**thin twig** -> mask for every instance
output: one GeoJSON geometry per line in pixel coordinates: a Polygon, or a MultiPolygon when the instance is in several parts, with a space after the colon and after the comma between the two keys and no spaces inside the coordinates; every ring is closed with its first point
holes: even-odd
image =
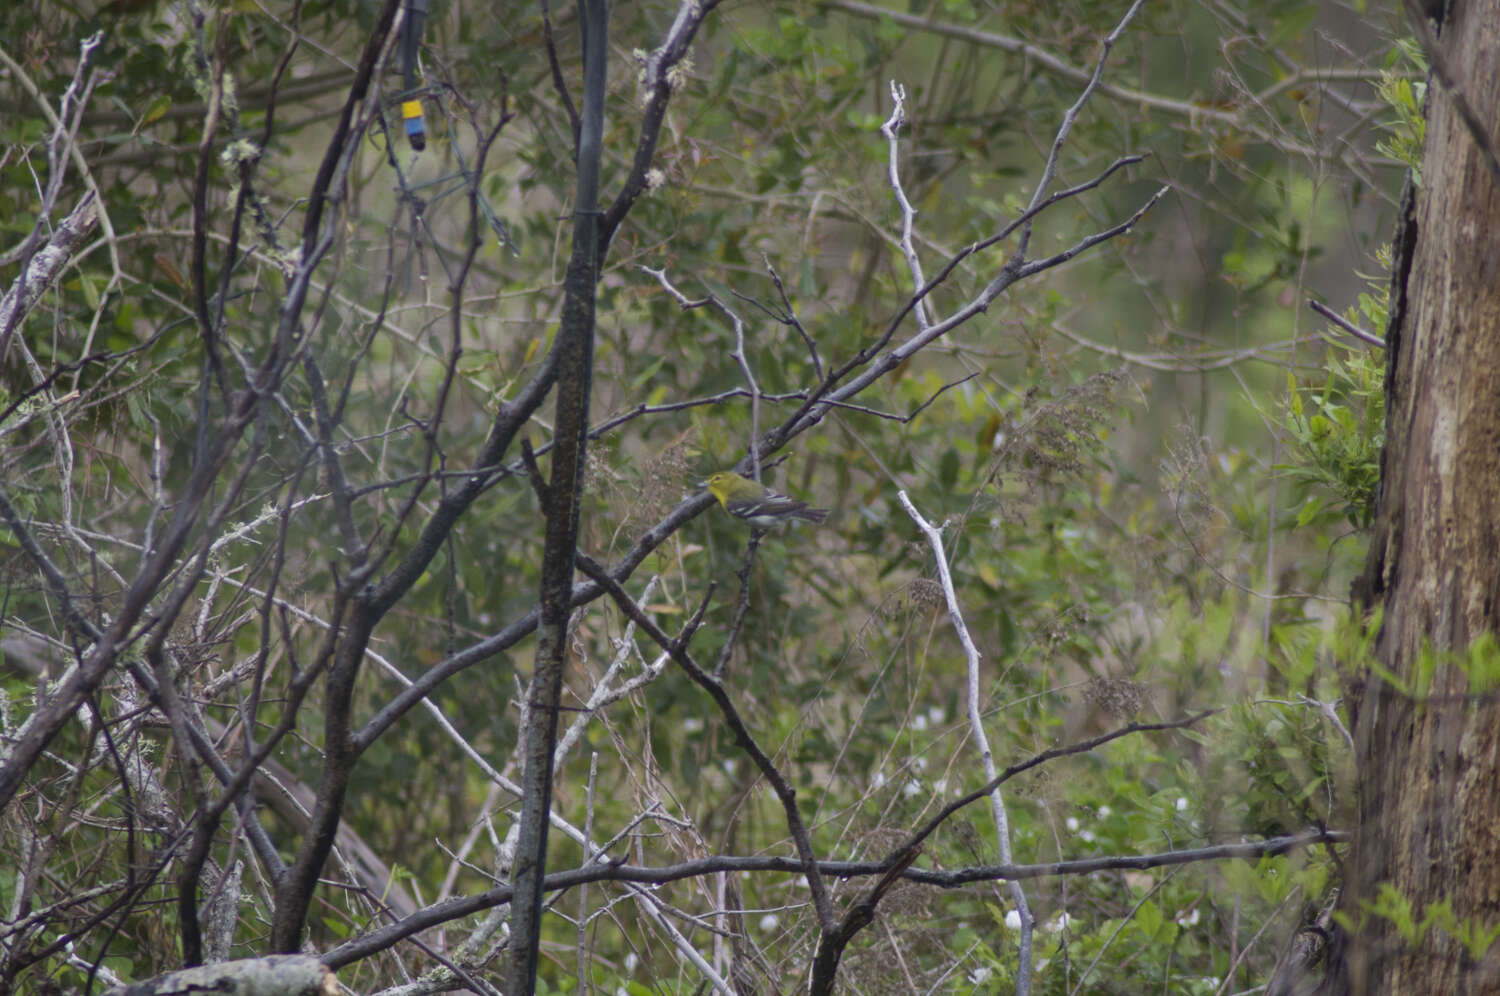
{"type": "Polygon", "coordinates": [[[799,334],[808,348],[815,375],[820,381],[824,375],[823,365],[815,342],[799,319],[791,303],[780,275],[772,264],[768,255],[763,254],[763,262],[780,296],[785,313],[777,319],[783,323],[793,327],[799,334]]]}
{"type": "Polygon", "coordinates": [[[718,296],[711,293],[702,299],[689,299],[673,285],[664,268],[654,269],[640,264],[639,269],[657,280],[666,292],[674,298],[684,311],[708,306],[719,312],[730,322],[735,334],[735,346],[730,355],[736,360],[749,386],[751,405],[751,420],[750,451],[752,477],[758,484],[761,480],[760,431],[760,406],[762,394],[750,365],[745,345],[745,323],[735,311],[727,306],[718,296]]]}
{"type": "MultiPolygon", "coordinates": [[[[912,240],[913,228],[916,211],[907,197],[900,178],[898,132],[904,121],[906,91],[902,85],[892,79],[890,83],[890,93],[893,103],[891,114],[882,126],[881,131],[888,141],[888,180],[900,208],[901,216],[901,232],[899,244],[916,289],[925,285],[921,263],[912,240]]],[[[914,309],[918,328],[923,330],[930,324],[932,317],[927,298],[919,299],[914,309]]]]}
{"type": "MultiPolygon", "coordinates": [[[[981,656],[969,633],[953,584],[940,532],[920,514],[903,489],[896,497],[931,546],[950,620],[963,648],[966,662],[966,695],[970,734],[977,746],[986,780],[994,783],[999,776],[982,720],[980,665],[981,656]]],[[[1021,922],[1017,972],[1017,996],[1026,996],[1030,993],[1034,923],[1025,892],[1016,880],[1009,881],[1009,890],[1021,922]]],[[[1000,859],[1005,864],[1011,863],[1012,855],[1008,814],[997,783],[990,800],[1000,859]]]]}
{"type": "Polygon", "coordinates": [[[668,653],[693,681],[706,691],[718,707],[737,743],[771,786],[783,807],[788,829],[799,855],[799,866],[807,879],[821,929],[825,932],[834,929],[836,923],[826,883],[818,870],[818,863],[792,787],[785,777],[755,740],[743,718],[722,684],[701,667],[687,652],[685,634],[676,638],[669,637],[603,567],[580,552],[577,559],[579,567],[607,592],[626,615],[635,621],[645,633],[668,653]]]}
{"type": "MultiPolygon", "coordinates": [[[[1322,843],[1348,843],[1350,832],[1313,829],[1273,838],[1138,855],[1117,855],[1026,865],[980,866],[939,870],[908,868],[900,876],[906,881],[944,888],[960,888],[980,882],[1037,879],[1089,875],[1115,870],[1141,870],[1221,860],[1253,860],[1283,854],[1322,843]]],[[[665,866],[640,866],[617,862],[597,862],[547,875],[543,887],[550,892],[572,888],[587,882],[624,882],[657,885],[723,873],[768,872],[796,874],[804,870],[799,859],[767,855],[739,856],[717,855],[665,866]]],[[[513,892],[508,885],[434,904],[395,923],[378,927],[323,954],[323,962],[336,969],[385,950],[402,938],[509,902],[513,892]]],[[[836,878],[877,877],[888,873],[888,862],[823,860],[815,864],[821,876],[836,878]]]]}
{"type": "Polygon", "coordinates": [[[1309,306],[1317,313],[1335,324],[1344,331],[1367,343],[1382,349],[1386,348],[1386,343],[1384,339],[1355,325],[1336,312],[1314,299],[1309,299],[1309,306]]]}
{"type": "MultiPolygon", "coordinates": [[[[1136,0],[1101,43],[1099,57],[1089,80],[1072,105],[1067,109],[1058,128],[1028,209],[1035,209],[1041,204],[1056,174],[1060,154],[1074,123],[1091,96],[1100,85],[1110,52],[1143,5],[1144,0],[1136,0]]],[[[1023,258],[1029,245],[1032,229],[1028,222],[1022,230],[1015,258],[1023,258]]]]}

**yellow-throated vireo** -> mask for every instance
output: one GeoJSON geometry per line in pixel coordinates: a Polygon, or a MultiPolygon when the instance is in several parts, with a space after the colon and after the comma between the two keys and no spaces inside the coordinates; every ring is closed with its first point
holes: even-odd
{"type": "Polygon", "coordinates": [[[829,515],[829,509],[812,507],[805,502],[786,496],[733,472],[723,471],[712,475],[703,483],[728,513],[746,521],[758,528],[767,529],[798,519],[820,524],[829,515]]]}

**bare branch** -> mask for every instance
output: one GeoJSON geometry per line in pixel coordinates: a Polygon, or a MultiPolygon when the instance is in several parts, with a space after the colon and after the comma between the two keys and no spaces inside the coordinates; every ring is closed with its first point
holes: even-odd
{"type": "Polygon", "coordinates": [[[738,314],[715,295],[710,293],[707,297],[691,301],[673,285],[663,269],[653,269],[642,264],[639,269],[656,279],[667,293],[675,299],[684,311],[706,306],[714,308],[729,320],[735,332],[735,347],[730,354],[740,367],[748,384],[751,403],[751,423],[750,454],[752,478],[758,482],[761,478],[759,445],[760,435],[760,405],[762,394],[749,363],[749,359],[745,347],[745,324],[738,314]]]}
{"type": "MultiPolygon", "coordinates": [[[[1144,0],[1135,0],[1111,32],[1101,42],[1098,61],[1087,83],[1074,102],[1066,111],[1056,131],[1040,178],[1027,209],[1035,209],[1041,204],[1056,174],[1059,157],[1069,134],[1081,111],[1100,84],[1110,52],[1143,5],[1144,0]]],[[[1029,222],[1023,226],[1016,254],[1017,258],[1025,256],[1031,235],[1031,226],[1029,222]]]]}
{"type": "MultiPolygon", "coordinates": [[[[915,287],[919,289],[925,286],[922,267],[912,240],[913,224],[916,212],[906,195],[900,179],[898,131],[905,120],[906,90],[894,80],[889,83],[893,107],[891,113],[881,129],[888,142],[888,180],[901,211],[901,231],[899,245],[904,256],[915,287]]],[[[915,299],[914,307],[918,329],[925,329],[933,320],[925,296],[915,299]]]]}
{"type": "Polygon", "coordinates": [[[0,365],[4,365],[10,339],[42,294],[57,278],[63,267],[72,260],[92,232],[99,218],[93,193],[87,193],[63,221],[59,223],[47,245],[32,256],[0,301],[0,365]]]}
{"type": "Polygon", "coordinates": [[[723,685],[697,664],[685,649],[690,632],[675,638],[668,637],[602,567],[580,553],[579,566],[597,583],[606,590],[625,614],[632,619],[708,694],[725,718],[738,746],[746,753],[775,792],[783,808],[789,830],[799,854],[802,870],[807,877],[822,930],[832,929],[836,925],[826,884],[818,873],[817,861],[792,788],[784,776],[757,743],[723,685]]]}
{"type": "MultiPolygon", "coordinates": [[[[900,875],[905,881],[954,889],[979,882],[1039,879],[1093,874],[1113,870],[1141,870],[1221,860],[1252,860],[1296,851],[1313,845],[1349,842],[1350,832],[1315,829],[1259,841],[1246,841],[1148,854],[1114,855],[1028,865],[962,867],[944,871],[908,868],[900,875]]],[[[803,870],[799,860],[765,855],[743,856],[719,855],[662,867],[641,867],[620,862],[600,863],[548,875],[545,888],[555,892],[583,884],[611,881],[659,884],[727,872],[777,872],[795,875],[803,870]]],[[[514,891],[507,885],[480,894],[452,899],[429,907],[400,922],[375,929],[324,954],[323,962],[335,970],[386,949],[406,936],[509,902],[514,891]]],[[[888,861],[866,862],[826,860],[818,862],[819,873],[830,878],[883,877],[889,870],[888,861]]]]}
{"type": "Polygon", "coordinates": [[[719,0],[681,0],[676,15],[661,44],[646,56],[642,71],[642,86],[647,94],[636,151],[628,178],[601,221],[599,248],[601,261],[607,252],[617,229],[636,201],[647,189],[647,173],[652,163],[674,84],[674,70],[685,57],[698,30],[709,13],[718,6],[719,0]]]}
{"type": "MultiPolygon", "coordinates": [[[[950,620],[963,648],[966,662],[966,697],[970,734],[977,746],[986,779],[995,784],[998,776],[993,754],[983,726],[980,673],[980,654],[970,635],[959,605],[939,530],[925,519],[902,490],[898,492],[898,499],[931,546],[950,620]]],[[[1024,892],[1018,882],[1010,881],[1010,894],[1021,921],[1021,933],[1018,951],[1017,996],[1029,994],[1032,964],[1031,949],[1034,921],[1024,892]]],[[[1006,808],[997,784],[996,790],[990,794],[991,814],[994,821],[999,855],[1003,864],[1011,863],[1010,825],[1006,808]]]]}
{"type": "Polygon", "coordinates": [[[1371,345],[1384,349],[1386,344],[1382,338],[1355,325],[1333,310],[1315,299],[1309,299],[1309,305],[1312,310],[1329,320],[1346,332],[1371,345]]]}

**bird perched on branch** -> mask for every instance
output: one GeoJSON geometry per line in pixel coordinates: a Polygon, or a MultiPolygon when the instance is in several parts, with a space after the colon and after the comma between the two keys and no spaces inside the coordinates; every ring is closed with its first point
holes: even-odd
{"type": "Polygon", "coordinates": [[[756,528],[768,529],[793,520],[801,520],[817,523],[822,523],[831,510],[809,506],[806,502],[786,496],[733,472],[723,471],[712,475],[703,483],[728,513],[746,521],[756,528]]]}

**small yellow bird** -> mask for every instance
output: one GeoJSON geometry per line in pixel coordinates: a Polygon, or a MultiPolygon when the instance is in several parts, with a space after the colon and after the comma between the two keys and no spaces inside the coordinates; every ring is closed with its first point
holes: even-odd
{"type": "Polygon", "coordinates": [[[768,529],[796,519],[818,523],[822,523],[831,510],[810,506],[805,502],[776,492],[729,470],[712,474],[704,483],[726,511],[758,528],[768,529]]]}

